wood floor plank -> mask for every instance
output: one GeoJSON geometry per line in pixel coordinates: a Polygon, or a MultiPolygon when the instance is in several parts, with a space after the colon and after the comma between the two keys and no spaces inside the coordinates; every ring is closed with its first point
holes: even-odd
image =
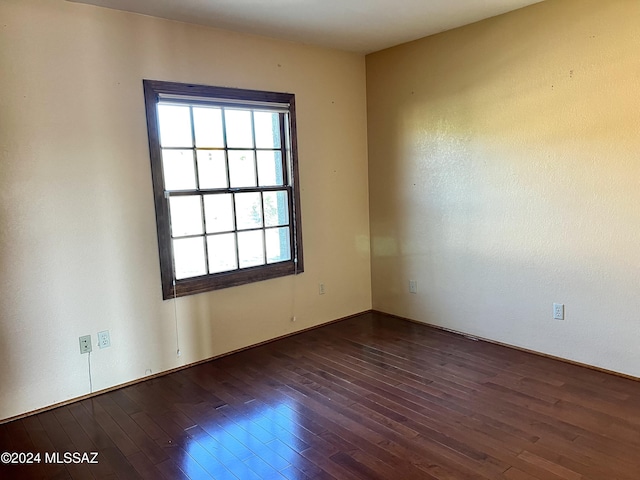
{"type": "MultiPolygon", "coordinates": [[[[97,398],[97,401],[113,419],[123,431],[147,458],[153,465],[163,462],[168,458],[160,446],[150,438],[126,412],[122,410],[112,397],[104,395],[97,398]]],[[[141,459],[140,464],[145,463],[141,459]]],[[[135,455],[140,452],[134,452],[135,455]]]]}
{"type": "MultiPolygon", "coordinates": [[[[452,460],[451,456],[446,461],[447,454],[441,455],[444,451],[441,447],[450,448],[455,439],[438,446],[432,443],[427,447],[420,450],[416,447],[428,439],[437,441],[433,435],[426,434],[424,427],[411,418],[420,415],[419,410],[409,410],[408,415],[397,413],[401,406],[392,404],[390,409],[388,401],[382,397],[371,394],[369,390],[357,386],[352,382],[343,382],[336,376],[326,378],[333,386],[332,391],[349,398],[354,403],[347,402],[348,408],[359,415],[353,418],[357,421],[364,417],[375,421],[369,426],[385,437],[384,445],[388,448],[396,451],[416,465],[429,464],[428,470],[432,473],[437,469],[440,476],[448,477],[438,467],[438,463],[447,463],[449,468],[455,473],[455,478],[471,478],[475,476],[470,472],[479,473],[485,469],[476,463],[466,462],[459,457],[452,460]],[[462,465],[466,463],[470,471],[464,472],[462,465]],[[415,458],[413,453],[419,453],[422,457],[415,458]],[[347,385],[347,388],[339,388],[340,384],[347,385]],[[375,423],[380,424],[377,428],[375,423]]],[[[319,382],[326,377],[318,372],[319,382]]],[[[505,467],[498,467],[498,471],[502,471],[505,467]]],[[[306,365],[299,361],[296,365],[306,365]]],[[[441,439],[441,435],[436,435],[437,439],[441,439]]],[[[495,473],[495,469],[491,469],[491,473],[495,473]]],[[[487,457],[481,456],[482,461],[487,457]]]]}
{"type": "MultiPolygon", "coordinates": [[[[323,423],[327,429],[334,432],[343,442],[342,451],[348,443],[352,452],[358,449],[369,452],[373,457],[381,459],[391,466],[401,470],[397,473],[402,475],[404,469],[404,478],[430,478],[427,473],[419,473],[412,463],[398,462],[399,458],[385,437],[376,431],[376,427],[367,419],[360,415],[354,414],[349,415],[347,411],[327,397],[323,398],[322,392],[315,393],[310,382],[305,382],[309,387],[293,382],[287,383],[287,376],[279,373],[270,371],[268,375],[272,378],[279,377],[283,383],[278,386],[287,395],[301,404],[296,407],[304,411],[310,408],[322,415],[318,421],[323,423]]],[[[337,393],[334,398],[338,397],[337,393]]]]}
{"type": "Polygon", "coordinates": [[[640,382],[464,337],[378,313],[368,313],[300,334],[0,426],[0,451],[99,452],[99,464],[0,465],[0,478],[120,479],[239,480],[277,479],[282,480],[413,480],[637,480],[640,465],[640,382]]]}
{"type": "MultiPolygon", "coordinates": [[[[35,449],[42,455],[48,452],[54,452],[55,449],[41,423],[39,417],[34,415],[23,419],[22,421],[33,443],[35,449]]],[[[67,473],[64,465],[52,464],[45,469],[43,467],[43,476],[63,476],[67,473]]],[[[0,444],[4,445],[1,439],[0,444]]]]}

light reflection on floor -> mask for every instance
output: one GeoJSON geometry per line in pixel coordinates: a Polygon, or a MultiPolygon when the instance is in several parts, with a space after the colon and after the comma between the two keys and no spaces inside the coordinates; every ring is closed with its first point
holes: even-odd
{"type": "Polygon", "coordinates": [[[189,436],[181,468],[191,479],[212,478],[219,480],[244,480],[298,478],[300,472],[295,468],[296,458],[300,456],[296,451],[302,442],[295,434],[299,426],[297,413],[294,408],[284,403],[274,406],[252,401],[238,407],[227,405],[207,413],[207,422],[190,428],[186,432],[189,436]]]}

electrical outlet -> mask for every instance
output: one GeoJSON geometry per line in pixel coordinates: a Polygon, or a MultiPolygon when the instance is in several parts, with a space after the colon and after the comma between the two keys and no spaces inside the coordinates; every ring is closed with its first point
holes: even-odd
{"type": "Polygon", "coordinates": [[[327,292],[325,292],[325,287],[324,283],[320,283],[319,286],[319,295],[323,295],[327,292]]]}
{"type": "Polygon", "coordinates": [[[106,331],[102,331],[97,333],[98,339],[98,345],[100,349],[110,347],[110,335],[108,330],[106,331]]]}
{"type": "Polygon", "coordinates": [[[554,303],[553,306],[553,318],[557,320],[564,320],[564,304],[554,303]]]}
{"type": "Polygon", "coordinates": [[[413,294],[417,294],[417,281],[415,280],[410,280],[409,283],[409,292],[413,294]]]}
{"type": "Polygon", "coordinates": [[[91,335],[85,335],[87,336],[83,336],[79,337],[80,353],[82,354],[91,352],[92,350],[91,335]]]}

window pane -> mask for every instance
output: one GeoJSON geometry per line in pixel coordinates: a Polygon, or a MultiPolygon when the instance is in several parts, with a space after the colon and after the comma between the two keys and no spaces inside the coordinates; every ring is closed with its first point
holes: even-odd
{"type": "Polygon", "coordinates": [[[257,148],[280,148],[280,135],[279,114],[271,112],[254,112],[254,117],[255,139],[257,148]]]}
{"type": "Polygon", "coordinates": [[[160,142],[162,147],[193,147],[192,140],[190,110],[188,106],[165,105],[159,103],[158,108],[158,118],[160,133],[160,142]]]}
{"type": "Polygon", "coordinates": [[[176,237],[181,236],[202,234],[202,214],[201,209],[200,196],[189,195],[189,196],[170,197],[170,213],[172,236],[176,237]]]}
{"type": "Polygon", "coordinates": [[[215,233],[225,231],[230,231],[234,230],[234,219],[232,201],[233,201],[232,194],[216,194],[214,195],[205,195],[204,199],[205,217],[207,233],[215,233]]]}
{"type": "Polygon", "coordinates": [[[250,150],[242,150],[238,151],[228,151],[229,165],[229,170],[231,187],[251,187],[256,186],[256,176],[254,152],[250,150]]]}
{"type": "Polygon", "coordinates": [[[270,186],[283,185],[284,183],[283,177],[282,156],[280,151],[257,151],[257,162],[259,185],[262,186],[270,186]]]}
{"type": "Polygon", "coordinates": [[[223,188],[227,188],[227,179],[225,151],[217,151],[197,150],[197,156],[198,172],[199,188],[204,189],[223,188]]]}
{"type": "Polygon", "coordinates": [[[207,237],[208,246],[209,268],[209,273],[216,273],[238,269],[237,268],[236,248],[235,233],[210,236],[207,237]]]}
{"type": "Polygon", "coordinates": [[[265,227],[285,225],[289,223],[288,206],[288,195],[286,191],[279,191],[275,192],[263,192],[264,212],[264,217],[265,227]]]}
{"type": "Polygon", "coordinates": [[[291,259],[289,227],[282,228],[266,229],[265,231],[265,235],[267,258],[267,263],[273,263],[290,260],[291,259]]]}
{"type": "Polygon", "coordinates": [[[238,248],[240,268],[243,268],[265,264],[264,254],[263,235],[262,230],[256,230],[258,231],[238,232],[238,248]]]}
{"type": "Polygon", "coordinates": [[[191,150],[162,150],[162,158],[165,189],[170,191],[175,190],[187,190],[196,188],[195,169],[194,167],[193,154],[191,150]]]}
{"type": "Polygon", "coordinates": [[[193,107],[194,128],[196,147],[200,148],[207,147],[216,147],[220,148],[224,147],[223,131],[221,109],[217,108],[203,108],[193,107]]]}
{"type": "Polygon", "coordinates": [[[262,227],[262,219],[260,192],[252,192],[250,193],[241,193],[235,194],[236,224],[238,230],[257,228],[262,227]]]}
{"type": "Polygon", "coordinates": [[[226,129],[227,147],[232,148],[253,148],[253,138],[251,120],[251,111],[249,110],[225,109],[225,119],[226,129]]]}
{"type": "Polygon", "coordinates": [[[176,279],[180,279],[185,278],[203,275],[207,274],[206,269],[203,237],[195,237],[197,238],[177,239],[173,240],[173,250],[175,266],[175,271],[176,279]]]}

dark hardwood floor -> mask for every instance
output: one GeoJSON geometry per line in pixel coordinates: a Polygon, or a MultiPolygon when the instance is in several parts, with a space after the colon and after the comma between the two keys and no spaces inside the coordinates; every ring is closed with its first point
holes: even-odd
{"type": "Polygon", "coordinates": [[[41,464],[1,467],[0,478],[226,479],[471,479],[550,480],[567,479],[639,480],[640,476],[640,383],[492,344],[480,342],[380,314],[366,314],[233,355],[0,426],[0,451],[41,453],[41,464]],[[64,452],[98,452],[97,464],[44,464],[44,453],[59,452],[64,463],[64,452]]]}

